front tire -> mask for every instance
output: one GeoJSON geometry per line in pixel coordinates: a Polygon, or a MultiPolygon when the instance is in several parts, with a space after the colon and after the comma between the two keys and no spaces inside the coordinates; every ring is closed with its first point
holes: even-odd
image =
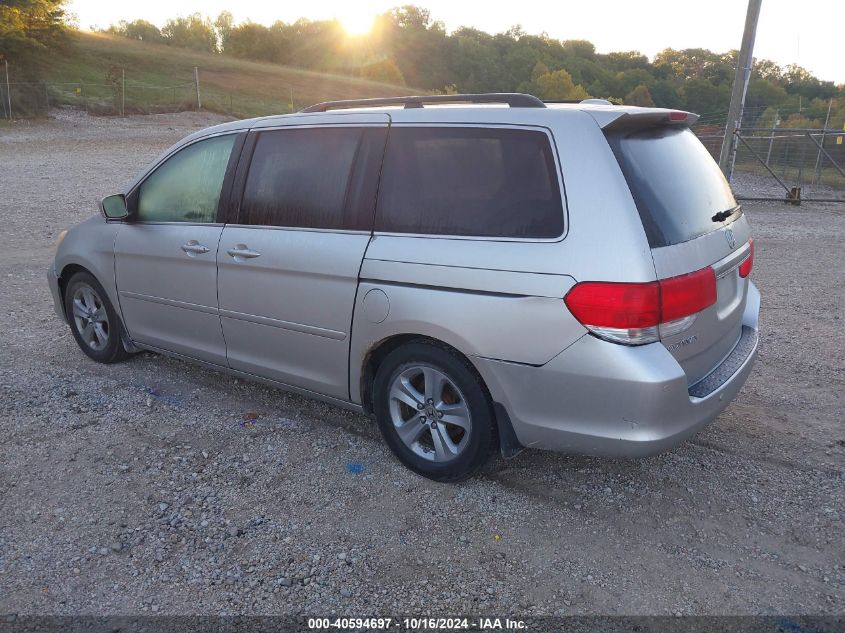
{"type": "Polygon", "coordinates": [[[473,475],[489,460],[497,445],[493,411],[488,394],[480,378],[468,361],[449,348],[426,342],[414,342],[397,348],[386,357],[377,370],[373,387],[373,409],[382,434],[394,454],[411,470],[435,481],[448,482],[460,481],[473,475]]]}
{"type": "Polygon", "coordinates": [[[129,357],[121,341],[122,325],[102,286],[89,272],[78,272],[71,277],[66,287],[64,299],[65,311],[72,333],[82,351],[93,360],[102,363],[113,363],[129,357]]]}

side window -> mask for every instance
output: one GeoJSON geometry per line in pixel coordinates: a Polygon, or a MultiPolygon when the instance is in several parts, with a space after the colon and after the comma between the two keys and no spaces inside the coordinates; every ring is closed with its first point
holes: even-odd
{"type": "MultiPolygon", "coordinates": [[[[241,222],[252,225],[330,229],[363,228],[358,226],[356,201],[368,187],[362,187],[355,173],[366,169],[371,151],[364,151],[370,146],[361,143],[365,136],[365,128],[301,128],[266,131],[259,134],[253,154],[241,204],[241,222]]],[[[374,189],[370,192],[369,211],[371,225],[375,194],[374,189]]],[[[383,140],[384,131],[378,131],[383,140]]],[[[381,149],[377,153],[381,159],[381,149]]]]}
{"type": "Polygon", "coordinates": [[[223,181],[236,135],[230,134],[212,138],[194,143],[177,152],[158,167],[140,186],[137,217],[139,221],[160,222],[215,223],[223,181]]]}
{"type": "Polygon", "coordinates": [[[393,127],[390,132],[385,157],[376,217],[376,231],[461,236],[527,238],[557,238],[563,233],[563,207],[556,168],[548,136],[540,131],[492,128],[422,127],[393,127]]]}

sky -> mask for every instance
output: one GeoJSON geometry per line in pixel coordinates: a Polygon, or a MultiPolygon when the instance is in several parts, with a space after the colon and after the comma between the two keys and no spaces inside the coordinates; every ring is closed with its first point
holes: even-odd
{"type": "MultiPolygon", "coordinates": [[[[442,21],[449,31],[467,25],[492,33],[501,32],[518,23],[529,34],[545,33],[556,39],[585,39],[594,43],[599,52],[638,50],[650,57],[665,48],[708,48],[719,53],[740,47],[747,4],[744,0],[711,0],[696,3],[673,0],[603,0],[590,2],[582,0],[521,0],[514,2],[499,0],[323,0],[311,3],[275,2],[264,0],[148,0],[142,3],[118,2],[114,0],[69,0],[68,11],[76,16],[80,28],[105,27],[122,19],[130,20],[141,18],[162,26],[168,18],[200,12],[213,18],[223,10],[231,11],[237,22],[249,20],[270,25],[277,20],[292,22],[301,17],[316,19],[338,18],[352,33],[366,31],[374,16],[401,4],[414,4],[429,9],[433,19],[442,21]]],[[[763,0],[755,47],[755,57],[771,59],[780,64],[799,63],[823,80],[845,83],[845,2],[839,0],[763,0]]]]}

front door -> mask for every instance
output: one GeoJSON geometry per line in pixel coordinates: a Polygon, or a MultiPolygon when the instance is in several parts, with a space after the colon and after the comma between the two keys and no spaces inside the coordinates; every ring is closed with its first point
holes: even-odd
{"type": "Polygon", "coordinates": [[[244,182],[238,224],[224,227],[217,256],[220,314],[230,367],[343,400],[349,398],[348,375],[349,337],[361,263],[371,235],[377,181],[387,130],[387,115],[360,115],[360,125],[290,125],[282,128],[252,131],[243,155],[253,154],[247,171],[235,179],[244,182]]]}
{"type": "Polygon", "coordinates": [[[218,220],[218,209],[224,178],[236,136],[229,134],[198,141],[178,151],[156,168],[129,197],[137,196],[129,220],[120,227],[115,244],[115,272],[121,310],[129,336],[138,343],[226,366],[226,356],[217,303],[217,276],[216,257],[223,226],[218,220]]]}

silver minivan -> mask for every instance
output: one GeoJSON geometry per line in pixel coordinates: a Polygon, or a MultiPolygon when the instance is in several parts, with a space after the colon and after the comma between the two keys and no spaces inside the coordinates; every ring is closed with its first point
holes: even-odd
{"type": "Polygon", "coordinates": [[[716,164],[688,126],[698,117],[687,112],[619,106],[595,100],[571,104],[547,104],[522,93],[411,97],[322,103],[294,114],[231,122],[194,133],[165,152],[123,193],[104,198],[100,214],[66,232],[47,275],[58,315],[67,322],[81,349],[96,362],[114,362],[142,349],[164,353],[374,415],[389,447],[410,469],[438,481],[460,480],[477,471],[497,451],[508,457],[525,447],[598,455],[639,456],[666,450],[697,432],[729,404],[747,378],[757,353],[759,293],[749,279],[754,251],[748,223],[716,164]]]}

